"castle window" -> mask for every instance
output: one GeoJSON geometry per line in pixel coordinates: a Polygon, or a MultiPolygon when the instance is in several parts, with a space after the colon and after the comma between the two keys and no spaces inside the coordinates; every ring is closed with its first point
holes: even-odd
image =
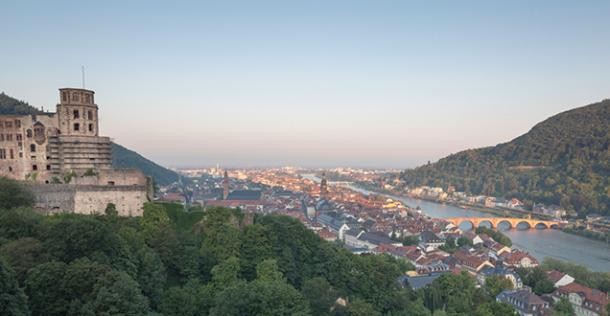
{"type": "Polygon", "coordinates": [[[37,165],[32,165],[32,169],[33,171],[37,171],[38,170],[37,165]]]}
{"type": "Polygon", "coordinates": [[[46,165],[46,170],[51,170],[51,165],[46,165]]]}
{"type": "Polygon", "coordinates": [[[16,140],[18,141],[22,141],[22,134],[16,134],[16,140]]]}
{"type": "Polygon", "coordinates": [[[75,130],[73,131],[79,131],[80,129],[80,124],[78,123],[74,123],[73,129],[75,130]]]}
{"type": "Polygon", "coordinates": [[[108,181],[108,183],[107,184],[111,186],[114,186],[115,184],[115,182],[113,181],[108,181]]]}
{"type": "Polygon", "coordinates": [[[0,141],[4,141],[4,138],[5,140],[4,134],[0,134],[0,141]]]}
{"type": "Polygon", "coordinates": [[[6,137],[6,141],[12,141],[13,139],[13,135],[11,134],[7,134],[6,137]]]}
{"type": "Polygon", "coordinates": [[[4,126],[4,122],[2,121],[0,121],[0,128],[3,128],[4,126]]]}
{"type": "Polygon", "coordinates": [[[37,138],[43,138],[44,136],[44,126],[38,122],[35,124],[34,131],[34,137],[37,138]]]}
{"type": "Polygon", "coordinates": [[[12,149],[10,149],[10,159],[14,159],[14,150],[12,149]]]}
{"type": "Polygon", "coordinates": [[[68,101],[68,97],[67,92],[62,92],[62,101],[68,101]]]}
{"type": "Polygon", "coordinates": [[[92,111],[88,111],[88,118],[89,120],[93,120],[93,118],[92,111]]]}
{"type": "Polygon", "coordinates": [[[74,110],[73,113],[73,115],[74,119],[78,119],[80,116],[80,115],[78,110],[74,110]]]}
{"type": "Polygon", "coordinates": [[[9,172],[12,172],[13,170],[13,169],[10,165],[8,169],[9,169],[9,172]]]}
{"type": "Polygon", "coordinates": [[[8,128],[12,128],[12,122],[8,121],[6,122],[5,123],[5,127],[8,128]]]}
{"type": "Polygon", "coordinates": [[[6,154],[5,149],[0,149],[0,159],[6,159],[6,154]]]}
{"type": "Polygon", "coordinates": [[[20,128],[21,126],[21,121],[19,120],[15,120],[15,126],[16,128],[20,128]]]}
{"type": "Polygon", "coordinates": [[[93,132],[93,124],[89,124],[89,128],[88,126],[90,132],[93,132]]]}
{"type": "Polygon", "coordinates": [[[78,99],[78,93],[74,92],[72,95],[72,101],[78,101],[79,97],[78,99]]]}
{"type": "Polygon", "coordinates": [[[27,138],[31,138],[32,136],[32,130],[30,129],[29,128],[26,132],[26,134],[27,138]]]}
{"type": "Polygon", "coordinates": [[[85,94],[85,103],[88,103],[89,105],[90,101],[90,96],[89,94],[85,94]]]}
{"type": "Polygon", "coordinates": [[[32,152],[36,152],[36,146],[35,144],[31,144],[30,147],[30,151],[32,152]]]}

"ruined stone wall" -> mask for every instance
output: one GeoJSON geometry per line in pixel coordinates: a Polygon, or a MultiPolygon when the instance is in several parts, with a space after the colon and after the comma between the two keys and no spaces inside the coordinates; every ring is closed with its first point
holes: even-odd
{"type": "Polygon", "coordinates": [[[35,197],[35,209],[44,214],[67,213],[90,214],[103,214],[106,207],[109,203],[114,203],[120,216],[142,216],[144,203],[149,200],[148,193],[146,185],[115,186],[101,185],[46,184],[29,184],[29,187],[35,197]]]}

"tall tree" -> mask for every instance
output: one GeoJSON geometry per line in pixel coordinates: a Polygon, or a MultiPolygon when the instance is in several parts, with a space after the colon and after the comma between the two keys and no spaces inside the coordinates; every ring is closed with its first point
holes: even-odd
{"type": "Polygon", "coordinates": [[[14,272],[0,257],[0,315],[4,315],[25,316],[30,314],[29,312],[27,298],[21,288],[19,286],[14,272]]]}

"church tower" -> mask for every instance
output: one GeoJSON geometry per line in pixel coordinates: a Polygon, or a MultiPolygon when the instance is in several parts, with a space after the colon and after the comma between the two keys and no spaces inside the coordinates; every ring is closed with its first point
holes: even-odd
{"type": "Polygon", "coordinates": [[[326,177],[325,172],[323,172],[322,177],[320,184],[320,198],[323,199],[327,199],[328,195],[328,186],[326,177]]]}
{"type": "Polygon", "coordinates": [[[223,200],[226,200],[229,194],[229,182],[228,173],[225,169],[224,173],[223,184],[223,200]]]}

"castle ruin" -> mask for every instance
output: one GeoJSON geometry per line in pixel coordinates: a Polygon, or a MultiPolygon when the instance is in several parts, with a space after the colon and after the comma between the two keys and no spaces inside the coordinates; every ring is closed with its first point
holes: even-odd
{"type": "Polygon", "coordinates": [[[59,92],[60,101],[57,105],[55,113],[46,113],[27,115],[0,115],[0,176],[25,181],[35,196],[35,207],[43,213],[70,212],[89,214],[103,212],[107,204],[114,203],[121,216],[142,216],[143,203],[153,198],[151,180],[138,170],[120,170],[112,168],[112,156],[111,141],[109,137],[99,136],[99,125],[98,108],[94,99],[94,91],[74,88],[61,88],[59,92]]]}

